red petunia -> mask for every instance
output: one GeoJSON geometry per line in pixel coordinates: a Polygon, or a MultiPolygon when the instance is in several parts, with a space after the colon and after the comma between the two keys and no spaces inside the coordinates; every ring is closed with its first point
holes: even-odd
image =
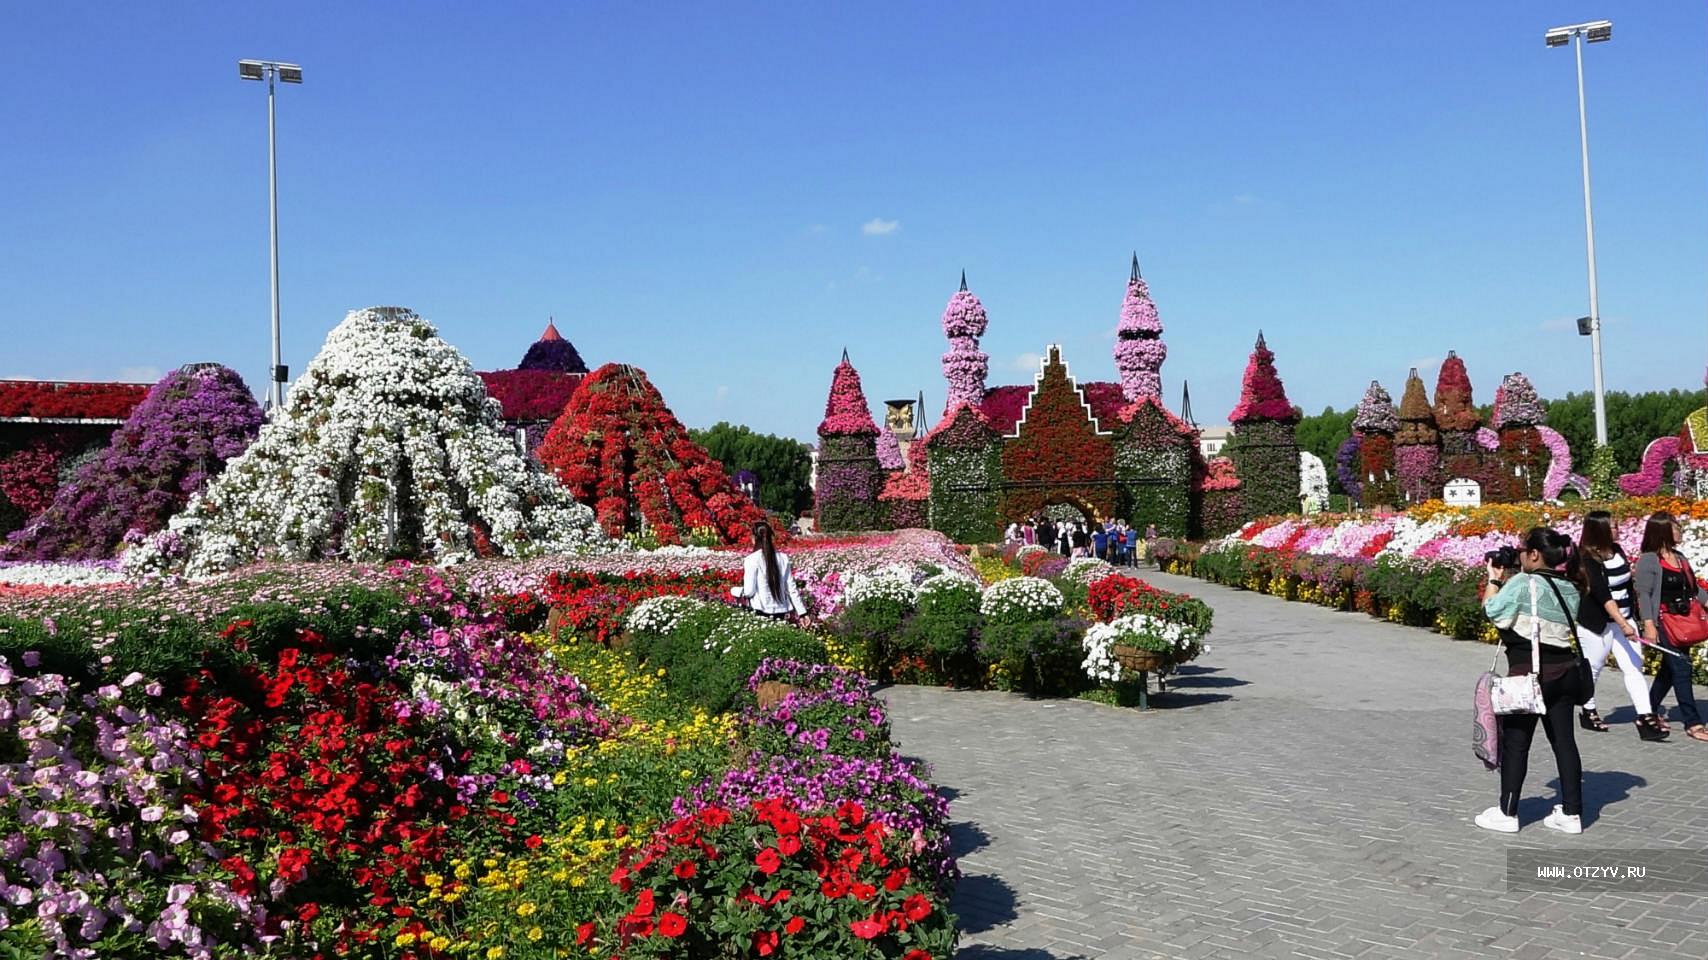
{"type": "Polygon", "coordinates": [[[799,916],[794,916],[784,926],[784,932],[791,936],[799,933],[805,927],[805,920],[799,916]]]}
{"type": "Polygon", "coordinates": [[[580,924],[577,930],[576,943],[579,946],[584,946],[592,939],[594,931],[594,925],[591,921],[580,924]]]}
{"type": "Polygon", "coordinates": [[[637,917],[646,917],[651,915],[655,908],[655,895],[651,889],[645,889],[638,895],[635,907],[630,911],[630,916],[637,917]]]}
{"type": "Polygon", "coordinates": [[[767,847],[758,854],[755,859],[755,865],[763,874],[770,875],[775,874],[781,865],[781,859],[776,849],[767,847]]]}
{"type": "Polygon", "coordinates": [[[687,919],[681,915],[673,912],[666,912],[660,917],[657,929],[659,933],[668,938],[674,938],[679,936],[687,930],[687,919]]]}
{"type": "Polygon", "coordinates": [[[874,919],[865,919],[850,922],[850,927],[855,936],[861,939],[871,940],[883,934],[885,930],[885,924],[874,919]]]}
{"type": "Polygon", "coordinates": [[[924,895],[916,893],[905,899],[903,903],[903,908],[908,918],[917,923],[929,916],[933,908],[930,902],[924,895]]]}
{"type": "Polygon", "coordinates": [[[775,931],[766,930],[754,932],[754,945],[760,956],[768,956],[776,950],[780,940],[780,935],[775,931]]]}
{"type": "Polygon", "coordinates": [[[530,835],[524,842],[526,847],[531,850],[540,847],[543,842],[541,836],[537,835],[530,835]]]}
{"type": "Polygon", "coordinates": [[[915,948],[904,955],[903,960],[934,960],[926,950],[915,948]]]}
{"type": "Polygon", "coordinates": [[[692,861],[683,861],[675,865],[672,872],[678,879],[690,879],[696,875],[697,871],[697,865],[692,861]]]}

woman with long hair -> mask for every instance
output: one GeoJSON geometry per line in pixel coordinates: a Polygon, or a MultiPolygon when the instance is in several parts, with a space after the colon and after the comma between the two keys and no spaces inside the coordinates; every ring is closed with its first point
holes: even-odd
{"type": "Polygon", "coordinates": [[[1509,665],[1509,677],[1536,672],[1546,712],[1539,714],[1510,714],[1499,717],[1501,786],[1499,806],[1488,808],[1474,818],[1480,828],[1512,834],[1519,830],[1518,809],[1535,729],[1540,720],[1555,755],[1558,768],[1560,801],[1543,821],[1546,827],[1571,834],[1582,833],[1582,768],[1571,718],[1577,693],[1576,664],[1579,654],[1574,648],[1571,612],[1579,605],[1579,591],[1571,581],[1554,572],[1571,558],[1571,538],[1552,529],[1538,527],[1531,529],[1520,546],[1520,570],[1515,572],[1490,564],[1484,594],[1484,612],[1499,631],[1509,665]]]}
{"type": "Polygon", "coordinates": [[[765,522],[757,522],[751,527],[755,550],[745,558],[743,584],[730,590],[733,596],[747,600],[751,609],[767,617],[782,619],[793,613],[804,616],[808,612],[793,577],[789,556],[776,550],[772,528],[765,522]]]}
{"type": "MultiPolygon", "coordinates": [[[[1637,713],[1636,728],[1642,740],[1662,741],[1669,735],[1666,726],[1654,715],[1642,670],[1642,657],[1637,645],[1638,629],[1632,585],[1632,567],[1614,536],[1611,513],[1601,509],[1586,514],[1578,548],[1577,576],[1583,592],[1577,616],[1579,640],[1594,677],[1598,679],[1610,654],[1617,660],[1622,681],[1637,713]]],[[[1603,731],[1610,729],[1599,714],[1593,694],[1579,712],[1579,724],[1588,730],[1603,731]]]]}
{"type": "Polygon", "coordinates": [[[1675,692],[1686,737],[1708,743],[1708,731],[1705,727],[1693,692],[1689,648],[1672,643],[1658,619],[1662,609],[1686,606],[1692,597],[1708,604],[1708,592],[1697,581],[1688,561],[1678,551],[1679,526],[1671,513],[1663,511],[1651,515],[1646,524],[1635,574],[1635,590],[1638,612],[1643,621],[1642,635],[1645,643],[1656,646],[1663,653],[1648,697],[1650,706],[1662,727],[1668,726],[1660,707],[1669,687],[1675,692]]]}

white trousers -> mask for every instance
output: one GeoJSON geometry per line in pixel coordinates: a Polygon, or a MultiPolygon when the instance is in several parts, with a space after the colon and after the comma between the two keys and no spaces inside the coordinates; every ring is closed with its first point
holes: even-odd
{"type": "MultiPolygon", "coordinates": [[[[1580,627],[1578,633],[1583,652],[1597,679],[1605,666],[1610,653],[1618,661],[1621,677],[1633,705],[1640,716],[1651,712],[1648,688],[1642,669],[1642,654],[1636,642],[1625,636],[1616,623],[1609,622],[1603,632],[1595,633],[1580,627]]],[[[1583,706],[1583,710],[1596,710],[1596,702],[1593,697],[1583,706]]]]}

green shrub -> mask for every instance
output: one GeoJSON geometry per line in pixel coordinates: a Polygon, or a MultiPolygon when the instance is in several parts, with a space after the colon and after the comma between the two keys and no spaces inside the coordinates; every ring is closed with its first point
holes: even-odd
{"type": "Polygon", "coordinates": [[[1081,638],[1087,625],[1085,621],[1066,617],[1020,622],[985,623],[979,643],[981,661],[997,668],[993,681],[998,688],[1021,690],[1036,696],[1070,695],[1090,684],[1081,666],[1085,656],[1081,638]]]}

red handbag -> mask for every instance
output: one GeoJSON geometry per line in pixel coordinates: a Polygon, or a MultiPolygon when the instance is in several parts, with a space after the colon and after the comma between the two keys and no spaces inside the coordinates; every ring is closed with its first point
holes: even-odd
{"type": "Polygon", "coordinates": [[[1690,647],[1708,641],[1708,612],[1696,597],[1698,587],[1696,579],[1688,561],[1681,556],[1689,582],[1687,601],[1661,602],[1659,613],[1660,624],[1668,641],[1679,647],[1690,647]]]}

